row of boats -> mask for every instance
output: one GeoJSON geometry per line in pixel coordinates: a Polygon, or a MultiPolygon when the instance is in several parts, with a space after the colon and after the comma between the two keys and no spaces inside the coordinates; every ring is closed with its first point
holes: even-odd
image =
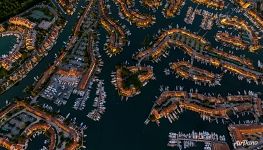
{"type": "Polygon", "coordinates": [[[177,147],[180,149],[185,148],[183,149],[194,147],[196,146],[196,142],[201,142],[205,143],[205,149],[208,149],[212,147],[212,146],[211,142],[224,143],[225,143],[226,139],[224,135],[219,135],[216,133],[210,133],[206,131],[199,132],[193,131],[190,133],[184,133],[180,132],[176,133],[170,132],[168,136],[169,138],[169,140],[167,146],[172,147],[177,147]],[[183,142],[183,147],[182,145],[183,142]]]}
{"type": "Polygon", "coordinates": [[[219,17],[218,16],[217,14],[214,14],[205,10],[195,8],[194,10],[192,6],[188,7],[188,9],[186,13],[186,17],[184,18],[184,22],[188,24],[192,24],[195,18],[196,14],[202,16],[203,16],[203,18],[201,22],[200,27],[204,30],[211,30],[215,20],[219,17]]]}
{"type": "Polygon", "coordinates": [[[96,81],[97,83],[96,97],[95,97],[93,105],[94,109],[89,113],[88,113],[87,117],[95,121],[99,121],[101,119],[101,115],[105,113],[106,107],[103,105],[107,102],[105,100],[107,96],[105,91],[104,88],[104,81],[102,80],[97,79],[96,81]]]}

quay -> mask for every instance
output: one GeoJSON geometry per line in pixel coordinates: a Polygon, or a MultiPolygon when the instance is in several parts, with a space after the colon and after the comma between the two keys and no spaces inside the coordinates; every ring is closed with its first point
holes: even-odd
{"type": "Polygon", "coordinates": [[[140,62],[141,61],[147,58],[150,58],[155,61],[158,61],[160,56],[165,55],[164,52],[171,46],[177,46],[190,56],[196,60],[208,63],[216,67],[216,68],[220,67],[231,72],[247,79],[248,81],[253,80],[257,84],[263,84],[263,73],[260,71],[255,69],[252,63],[252,61],[246,58],[236,56],[230,53],[224,52],[223,50],[219,50],[211,47],[208,41],[207,41],[202,37],[183,29],[175,28],[169,30],[163,31],[154,44],[150,47],[144,50],[140,50],[134,58],[140,62]]]}
{"type": "Polygon", "coordinates": [[[99,9],[101,16],[100,22],[102,26],[107,32],[109,36],[108,38],[107,36],[107,43],[105,44],[106,48],[106,51],[110,56],[115,55],[119,53],[123,50],[123,46],[125,46],[127,42],[126,35],[124,28],[122,27],[115,21],[108,16],[109,12],[104,1],[105,0],[99,0],[99,9]]]}
{"type": "Polygon", "coordinates": [[[180,62],[175,62],[170,64],[170,68],[177,74],[181,77],[184,78],[192,80],[198,83],[200,82],[205,84],[212,85],[220,85],[221,75],[217,74],[215,74],[206,70],[196,67],[195,67],[190,63],[187,61],[178,61],[180,62]]]}
{"type": "Polygon", "coordinates": [[[129,7],[127,6],[126,1],[127,0],[114,0],[115,4],[118,6],[119,6],[120,11],[123,16],[125,16],[129,22],[133,23],[138,27],[146,28],[155,23],[156,18],[154,16],[143,14],[137,11],[133,10],[129,7]]]}
{"type": "Polygon", "coordinates": [[[259,117],[263,115],[262,110],[262,104],[261,99],[253,95],[238,95],[228,96],[224,98],[222,97],[218,97],[208,96],[198,93],[194,93],[192,92],[188,93],[185,91],[164,91],[160,96],[155,102],[153,107],[147,120],[154,122],[159,123],[159,119],[164,118],[168,118],[171,123],[178,118],[178,114],[180,114],[184,109],[199,113],[202,117],[203,115],[205,119],[211,120],[211,118],[217,118],[230,119],[230,112],[235,112],[239,113],[247,111],[253,112],[254,116],[259,117]],[[256,105],[252,105],[253,102],[256,105]]]}
{"type": "Polygon", "coordinates": [[[142,66],[133,66],[125,67],[127,66],[122,66],[118,68],[117,69],[116,73],[113,74],[113,78],[112,83],[114,84],[118,91],[121,96],[127,97],[131,97],[137,95],[135,94],[139,94],[139,91],[142,86],[146,85],[148,80],[152,79],[154,74],[153,73],[153,68],[149,66],[144,67],[142,66]]]}
{"type": "Polygon", "coordinates": [[[175,15],[179,14],[181,9],[185,4],[185,0],[167,0],[167,2],[163,11],[163,13],[164,17],[168,18],[175,17],[175,15]]]}

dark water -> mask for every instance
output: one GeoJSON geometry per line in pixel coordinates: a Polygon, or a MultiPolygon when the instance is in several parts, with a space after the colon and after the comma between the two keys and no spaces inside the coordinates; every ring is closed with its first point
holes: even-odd
{"type": "Polygon", "coordinates": [[[0,37],[0,56],[3,55],[8,55],[8,53],[12,50],[13,46],[16,42],[16,39],[18,39],[14,36],[3,36],[5,37],[0,37]]]}
{"type": "MultiPolygon", "coordinates": [[[[149,64],[153,66],[156,80],[150,81],[146,86],[142,88],[141,94],[129,99],[127,102],[121,100],[110,81],[111,81],[110,73],[115,70],[115,65],[127,61],[132,65],[137,63],[131,59],[132,55],[136,53],[138,49],[144,46],[142,42],[147,35],[153,41],[153,36],[157,33],[159,29],[168,29],[168,25],[183,27],[198,33],[201,17],[197,16],[192,25],[188,25],[183,22],[188,6],[197,6],[189,0],[186,3],[181,12],[182,15],[169,19],[164,19],[160,10],[155,13],[157,21],[153,26],[144,30],[132,26],[125,20],[121,20],[118,16],[118,9],[111,0],[109,3],[111,6],[112,17],[116,19],[120,19],[120,23],[125,25],[131,31],[132,35],[128,37],[131,43],[130,46],[126,46],[121,54],[111,58],[108,57],[103,50],[103,45],[106,40],[105,38],[106,34],[103,29],[99,28],[100,37],[99,46],[101,55],[105,65],[99,77],[105,81],[105,90],[107,94],[106,112],[100,122],[96,123],[87,118],[85,113],[73,110],[72,105],[76,96],[73,95],[67,105],[59,108],[64,117],[70,112],[72,118],[77,116],[77,123],[83,122],[89,126],[86,132],[87,136],[85,144],[89,150],[103,150],[107,149],[112,150],[167,150],[171,149],[166,146],[168,139],[168,133],[181,131],[187,133],[193,130],[200,131],[204,130],[217,133],[221,135],[226,135],[227,141],[231,146],[231,140],[227,129],[227,125],[212,123],[208,123],[208,121],[202,121],[198,114],[188,111],[185,112],[181,115],[179,120],[171,124],[166,120],[162,119],[160,127],[154,124],[145,125],[144,122],[147,117],[156,98],[154,97],[160,95],[159,89],[160,85],[169,86],[172,91],[177,86],[183,86],[186,91],[192,88],[197,88],[200,93],[211,93],[220,94],[225,97],[228,93],[237,94],[237,90],[241,91],[246,90],[251,90],[255,92],[262,92],[262,86],[258,86],[254,84],[249,84],[244,81],[239,81],[236,77],[226,73],[221,82],[222,86],[210,87],[195,85],[191,81],[187,80],[176,79],[174,75],[166,76],[163,72],[164,69],[169,67],[169,63],[175,61],[184,59],[189,60],[189,56],[185,55],[181,49],[171,49],[169,57],[161,59],[160,63],[142,62],[144,64],[149,64]]],[[[75,13],[59,38],[57,43],[51,51],[49,56],[46,57],[19,85],[12,88],[0,97],[2,100],[11,99],[15,96],[23,96],[22,90],[27,85],[33,83],[33,76],[40,75],[48,66],[47,62],[52,62],[54,54],[57,53],[62,46],[62,42],[68,39],[72,26],[76,21],[76,15],[75,13]]],[[[214,47],[218,46],[227,51],[232,49],[225,47],[214,41],[214,36],[218,29],[214,24],[215,30],[209,31],[205,37],[214,47]]],[[[244,54],[255,61],[259,59],[262,61],[262,50],[259,54],[254,54],[242,51],[234,51],[236,55],[244,54]]],[[[220,73],[222,71],[211,66],[205,66],[195,61],[194,65],[208,69],[212,71],[220,73]]],[[[139,6],[137,1],[136,7],[146,13],[152,13],[139,6]]],[[[205,9],[215,13],[216,11],[198,5],[198,9],[205,9]]],[[[52,105],[50,101],[39,99],[39,103],[48,103],[52,105]]],[[[200,30],[200,35],[203,35],[206,31],[200,30]]],[[[86,104],[92,104],[92,98],[86,104]]],[[[88,105],[85,112],[90,110],[88,105]]],[[[0,101],[0,104],[4,105],[4,101],[0,101]]],[[[83,0],[80,4],[83,6],[83,0]]],[[[197,150],[202,148],[193,148],[197,150]]],[[[223,13],[230,11],[226,10],[223,13]]],[[[242,14],[235,14],[239,16],[242,14]]]]}
{"type": "MultiPolygon", "coordinates": [[[[191,112],[186,112],[181,115],[179,120],[172,124],[171,124],[166,120],[161,120],[161,126],[157,127],[154,123],[147,126],[145,126],[143,122],[147,117],[156,98],[153,96],[159,96],[160,94],[159,89],[160,85],[169,86],[171,90],[176,88],[174,86],[181,86],[185,87],[184,89],[189,91],[190,88],[198,88],[201,93],[207,92],[216,93],[223,95],[227,95],[227,93],[237,94],[237,90],[243,91],[244,90],[262,91],[262,86],[258,86],[254,84],[248,84],[244,81],[240,81],[231,75],[227,74],[223,77],[221,84],[224,86],[206,87],[194,85],[191,81],[176,79],[173,75],[169,76],[165,76],[163,72],[164,68],[169,68],[169,63],[178,59],[189,59],[189,56],[183,54],[181,49],[170,50],[170,56],[167,58],[162,58],[160,63],[145,63],[153,65],[156,80],[149,82],[142,90],[140,95],[130,98],[128,102],[121,101],[117,93],[114,89],[113,85],[110,84],[111,77],[109,75],[114,69],[114,65],[127,61],[132,65],[136,63],[131,60],[131,57],[138,49],[143,47],[142,42],[147,34],[151,39],[157,33],[159,29],[167,29],[169,24],[176,28],[176,23],[181,27],[185,27],[191,31],[198,32],[201,21],[201,17],[197,16],[192,25],[188,25],[183,22],[185,15],[177,16],[171,19],[164,19],[160,11],[156,12],[157,23],[145,30],[130,26],[128,22],[119,18],[118,15],[118,8],[110,1],[112,16],[116,19],[120,19],[120,22],[125,25],[131,31],[132,35],[127,38],[131,41],[131,46],[126,46],[122,54],[111,59],[104,59],[105,64],[108,64],[102,69],[101,78],[105,80],[105,90],[108,92],[107,111],[103,119],[100,123],[94,125],[90,125],[90,130],[88,130],[88,142],[90,142],[89,148],[93,150],[113,149],[120,150],[142,150],[146,149],[157,150],[161,150],[172,149],[166,147],[169,132],[176,132],[181,131],[187,133],[193,130],[197,131],[201,131],[205,130],[211,132],[215,132],[221,135],[225,135],[229,144],[231,144],[231,140],[228,133],[227,125],[213,123],[209,123],[201,120],[198,114],[191,112]]],[[[230,49],[225,48],[214,41],[214,36],[217,30],[212,30],[207,33],[205,37],[209,40],[214,47],[218,46],[227,51],[230,49]]],[[[189,1],[187,1],[180,14],[185,14],[189,5],[190,6],[197,6],[189,1]]],[[[195,66],[200,66],[216,72],[222,72],[210,66],[204,66],[194,61],[195,66]]],[[[259,54],[252,54],[245,53],[249,57],[255,59],[262,59],[262,52],[259,54]]],[[[105,33],[102,29],[100,39],[101,44],[105,42],[105,33]]],[[[137,8],[146,12],[146,10],[138,6],[137,8]]],[[[239,51],[235,54],[245,54],[243,52],[239,51]]],[[[198,6],[199,9],[207,9],[201,6],[198,6]]],[[[102,54],[103,58],[107,58],[103,52],[102,54]]],[[[216,11],[208,9],[211,13],[216,11]]],[[[201,35],[206,32],[201,30],[201,35]]],[[[193,149],[202,149],[201,147],[193,149]]]]}
{"type": "Polygon", "coordinates": [[[42,134],[38,135],[36,135],[35,138],[31,137],[32,140],[28,142],[28,146],[27,150],[40,150],[40,149],[44,147],[42,146],[48,147],[48,143],[44,144],[45,139],[46,140],[50,140],[47,138],[48,137],[42,134]]]}

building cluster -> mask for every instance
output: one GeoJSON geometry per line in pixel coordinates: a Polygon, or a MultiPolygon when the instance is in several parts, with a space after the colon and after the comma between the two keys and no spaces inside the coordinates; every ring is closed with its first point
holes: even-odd
{"type": "Polygon", "coordinates": [[[240,36],[234,36],[227,32],[218,32],[215,37],[216,37],[216,40],[220,42],[227,43],[225,44],[230,44],[241,49],[245,49],[246,48],[246,44],[240,36]]]}
{"type": "Polygon", "coordinates": [[[21,144],[16,144],[10,143],[8,139],[6,138],[0,138],[0,146],[7,149],[13,149],[22,150],[23,149],[23,145],[21,144]]]}
{"type": "Polygon", "coordinates": [[[95,70],[97,69],[98,61],[93,52],[94,46],[94,42],[95,42],[92,35],[90,33],[89,37],[89,41],[87,49],[87,52],[90,54],[91,62],[90,66],[84,71],[82,78],[79,83],[78,85],[78,89],[83,91],[87,88],[88,84],[91,79],[91,78],[94,74],[95,70]]]}
{"type": "Polygon", "coordinates": [[[224,8],[225,4],[224,5],[224,0],[191,0],[194,2],[199,4],[206,5],[208,7],[222,10],[224,8]]]}
{"type": "Polygon", "coordinates": [[[111,55],[115,55],[119,53],[123,50],[123,45],[124,47],[127,43],[126,35],[127,36],[123,27],[118,24],[117,23],[117,22],[110,18],[109,13],[109,11],[104,1],[102,0],[100,0],[99,3],[100,12],[102,16],[100,20],[100,22],[104,29],[107,31],[108,35],[107,39],[107,43],[105,43],[106,48],[108,55],[113,56],[111,55]]]}
{"type": "Polygon", "coordinates": [[[219,50],[211,47],[209,43],[202,37],[183,29],[174,28],[174,29],[167,30],[161,33],[156,42],[150,47],[145,50],[139,51],[135,58],[140,61],[146,58],[151,58],[156,61],[158,61],[160,56],[165,54],[166,49],[173,45],[178,47],[182,49],[186,53],[190,56],[198,61],[208,63],[216,67],[220,67],[225,70],[229,71],[232,73],[237,74],[239,79],[241,80],[245,78],[249,83],[253,81],[257,84],[262,84],[262,77],[263,73],[259,71],[254,68],[252,62],[248,59],[243,57],[239,57],[230,53],[224,52],[223,50],[219,50]]]}
{"type": "Polygon", "coordinates": [[[22,57],[22,54],[20,52],[16,51],[17,52],[12,52],[12,53],[7,56],[9,57],[5,57],[1,58],[1,67],[5,68],[4,69],[9,71],[10,70],[11,70],[13,62],[14,63],[22,57]]]}
{"type": "Polygon", "coordinates": [[[54,44],[55,44],[59,34],[62,28],[62,26],[54,26],[51,30],[50,34],[43,42],[42,47],[41,47],[37,50],[40,51],[42,53],[44,53],[52,48],[54,44]]]}
{"type": "Polygon", "coordinates": [[[1,110],[0,114],[1,118],[6,118],[6,120],[0,124],[2,126],[10,123],[14,118],[23,114],[23,119],[21,120],[26,120],[30,119],[28,115],[30,115],[30,117],[35,119],[35,121],[31,121],[27,126],[21,127],[21,121],[18,125],[22,132],[14,132],[14,130],[6,130],[11,133],[12,137],[7,138],[6,135],[1,134],[0,145],[8,149],[17,149],[21,150],[27,148],[27,143],[34,134],[41,131],[45,133],[50,137],[49,144],[49,150],[53,149],[58,148],[69,150],[77,149],[80,145],[81,139],[80,137],[81,133],[76,129],[66,124],[61,120],[50,115],[37,108],[30,105],[24,102],[17,102],[10,105],[6,109],[1,110]],[[24,137],[17,142],[12,139],[19,137],[19,136],[24,137]],[[61,138],[61,137],[63,133],[64,139],[61,138]],[[43,122],[39,122],[40,119],[43,122]],[[58,134],[59,131],[62,134],[58,134]],[[13,134],[16,133],[16,135],[13,134]]]}
{"type": "Polygon", "coordinates": [[[244,0],[233,0],[235,4],[236,4],[242,8],[244,11],[245,9],[245,16],[246,16],[260,29],[262,29],[263,27],[263,21],[262,17],[257,14],[254,10],[250,8],[252,5],[252,3],[250,2],[248,2],[244,0]]]}
{"type": "Polygon", "coordinates": [[[259,117],[263,115],[262,108],[262,103],[260,98],[253,94],[247,95],[236,95],[228,96],[224,98],[220,96],[219,97],[209,96],[204,95],[199,93],[192,92],[188,93],[185,91],[164,91],[156,101],[154,105],[148,118],[149,121],[155,122],[159,124],[159,119],[163,118],[168,118],[170,122],[174,121],[174,120],[178,119],[178,114],[182,112],[184,109],[199,113],[204,119],[211,121],[211,118],[219,118],[230,119],[231,113],[233,112],[237,113],[248,112],[246,111],[252,112],[255,116],[259,117]]]}
{"type": "Polygon", "coordinates": [[[217,39],[221,41],[232,45],[237,47],[241,49],[249,49],[249,51],[254,52],[258,50],[262,47],[259,42],[259,39],[257,34],[253,27],[248,25],[248,24],[246,21],[235,16],[236,17],[224,17],[220,19],[219,23],[223,26],[234,28],[238,30],[240,30],[240,32],[244,32],[245,31],[247,35],[247,38],[241,35],[237,36],[233,36],[229,34],[231,33],[225,32],[221,32],[217,33],[216,38],[217,39]],[[249,39],[248,41],[244,39],[249,39]]]}
{"type": "MultiPolygon", "coordinates": [[[[77,87],[81,87],[83,86],[85,92],[86,87],[86,83],[85,85],[79,85],[80,80],[83,78],[83,73],[86,68],[88,69],[90,65],[88,61],[85,56],[87,56],[88,52],[84,52],[87,51],[90,45],[86,45],[89,43],[89,44],[93,44],[94,43],[87,41],[90,40],[86,37],[85,37],[81,39],[80,39],[78,43],[76,43],[72,50],[67,57],[61,59],[67,60],[66,61],[66,63],[60,63],[60,64],[57,68],[54,73],[51,77],[48,86],[42,91],[41,96],[47,99],[54,101],[55,104],[60,105],[65,105],[70,97],[74,89],[80,89],[77,87]]],[[[90,46],[93,47],[93,45],[90,46]]]]}
{"type": "MultiPolygon", "coordinates": [[[[73,39],[76,42],[72,49],[68,50],[68,54],[62,53],[55,62],[44,74],[41,78],[36,85],[34,89],[37,90],[46,82],[48,78],[51,78],[46,88],[42,91],[40,95],[46,99],[52,100],[58,106],[66,104],[72,93],[77,94],[81,96],[74,104],[74,108],[82,110],[84,109],[86,100],[88,99],[90,83],[94,81],[91,77],[98,71],[98,66],[101,66],[101,61],[96,59],[94,52],[96,48],[95,45],[93,34],[94,33],[90,32],[86,35],[89,35],[81,37],[78,42],[73,39]]],[[[68,47],[72,47],[69,44],[68,47]]]]}
{"type": "Polygon", "coordinates": [[[96,96],[94,99],[93,107],[94,109],[86,114],[87,117],[95,121],[99,121],[106,109],[105,105],[106,93],[104,90],[104,80],[99,80],[96,74],[101,72],[100,66],[104,66],[103,65],[96,40],[97,38],[97,34],[94,30],[97,26],[99,21],[97,17],[93,15],[98,8],[93,6],[95,1],[90,1],[87,5],[74,30],[73,35],[70,39],[65,49],[55,61],[53,65],[49,67],[40,79],[36,83],[33,91],[38,94],[43,98],[52,101],[55,105],[59,106],[66,105],[68,100],[77,95],[72,105],[73,110],[82,111],[86,110],[86,103],[90,98],[90,94],[94,83],[97,84],[96,96]]]}
{"type": "Polygon", "coordinates": [[[171,69],[182,78],[185,79],[189,79],[195,81],[195,83],[201,83],[210,85],[215,86],[213,85],[218,85],[221,83],[219,83],[221,79],[221,75],[217,74],[215,74],[204,69],[199,68],[194,66],[190,63],[187,61],[178,61],[180,62],[175,62],[170,64],[171,69]]]}
{"type": "Polygon", "coordinates": [[[16,67],[16,71],[9,75],[8,79],[6,81],[2,82],[1,89],[1,90],[5,90],[9,88],[16,83],[26,76],[26,74],[32,70],[45,55],[46,52],[51,49],[54,44],[55,43],[60,31],[62,27],[63,26],[58,26],[60,27],[54,27],[52,30],[50,35],[43,41],[43,45],[41,45],[37,51],[34,51],[34,55],[31,56],[30,59],[25,60],[25,62],[17,68],[16,67]],[[52,41],[49,40],[53,39],[52,40],[52,41]],[[52,42],[54,43],[51,43],[52,42]],[[50,44],[47,44],[48,43],[50,44]]]}
{"type": "Polygon", "coordinates": [[[35,49],[36,35],[36,31],[33,29],[31,29],[31,26],[34,27],[31,22],[27,19],[26,19],[19,17],[14,17],[9,20],[10,25],[11,24],[16,24],[17,27],[10,27],[8,31],[7,29],[5,32],[0,33],[0,37],[9,36],[14,36],[16,37],[16,41],[14,44],[12,49],[10,50],[8,55],[2,55],[0,59],[1,65],[4,69],[8,71],[12,69],[14,67],[13,64],[17,62],[22,56],[21,52],[21,48],[25,46],[27,50],[31,50],[35,49]]]}
{"type": "Polygon", "coordinates": [[[127,5],[126,0],[114,0],[114,1],[119,7],[121,13],[129,22],[134,23],[137,27],[141,27],[143,28],[148,27],[154,23],[155,23],[156,18],[150,15],[143,14],[137,11],[133,10],[129,7],[127,5]]]}
{"type": "Polygon", "coordinates": [[[262,149],[263,147],[261,143],[262,143],[263,129],[263,125],[261,124],[233,124],[228,127],[231,137],[232,137],[233,145],[235,149],[240,149],[244,148],[249,149],[262,149]]]}
{"type": "Polygon", "coordinates": [[[25,41],[26,49],[30,51],[31,50],[37,49],[36,48],[35,44],[36,42],[36,38],[37,32],[34,30],[30,31],[29,30],[26,34],[25,41]]]}
{"type": "MultiPolygon", "coordinates": [[[[181,7],[182,8],[185,4],[185,0],[180,0],[176,1],[172,0],[167,0],[162,11],[163,16],[166,18],[170,18],[180,14],[181,7]]],[[[161,6],[164,1],[160,0],[140,0],[140,2],[143,6],[155,11],[161,6]]],[[[148,24],[153,24],[155,20],[156,19],[152,20],[152,23],[148,22],[148,24]]],[[[143,26],[144,28],[144,26],[146,27],[150,25],[148,25],[146,26],[145,22],[143,26]]],[[[127,6],[131,7],[130,5],[127,6]]]]}
{"type": "Polygon", "coordinates": [[[175,0],[177,1],[172,0],[168,0],[162,13],[163,13],[164,17],[169,18],[179,14],[181,9],[185,4],[185,0],[175,0]]]}
{"type": "Polygon", "coordinates": [[[142,85],[146,85],[149,80],[153,78],[153,71],[152,67],[148,66],[144,67],[145,66],[131,66],[127,67],[123,66],[116,70],[116,73],[113,74],[113,78],[112,83],[114,84],[120,95],[126,97],[126,98],[131,97],[135,95],[140,93],[140,87],[133,85],[137,83],[130,83],[129,79],[129,77],[136,75],[136,77],[138,80],[142,85]],[[124,69],[129,71],[130,74],[126,75],[126,70],[124,74],[124,69]],[[127,84],[131,84],[132,85],[127,85],[127,84]]]}
{"type": "Polygon", "coordinates": [[[64,11],[65,9],[66,14],[71,15],[75,12],[76,2],[77,4],[78,0],[58,0],[58,1],[60,5],[60,7],[61,5],[64,11]]]}
{"type": "Polygon", "coordinates": [[[41,87],[43,87],[44,83],[48,82],[47,81],[50,77],[55,71],[60,64],[61,66],[61,64],[64,59],[66,55],[66,52],[63,52],[55,61],[53,65],[52,65],[44,72],[42,76],[35,85],[33,91],[34,92],[38,92],[36,91],[40,90],[41,87]]]}
{"type": "Polygon", "coordinates": [[[20,17],[13,17],[9,19],[9,22],[12,24],[27,27],[25,28],[33,29],[36,25],[36,24],[27,19],[20,17]]]}
{"type": "Polygon", "coordinates": [[[26,131],[24,132],[27,138],[30,138],[33,134],[34,136],[34,133],[42,131],[46,134],[49,135],[50,141],[48,148],[50,150],[54,150],[56,147],[57,134],[55,130],[50,124],[44,123],[37,123],[30,126],[30,127],[26,129],[26,131]]]}
{"type": "MultiPolygon", "coordinates": [[[[79,33],[83,24],[86,25],[84,24],[87,18],[87,17],[89,14],[90,13],[93,11],[91,10],[97,7],[93,7],[94,2],[95,2],[94,0],[90,0],[88,4],[85,8],[84,12],[83,13],[80,17],[75,28],[74,33],[74,37],[78,36],[79,33]]],[[[91,20],[95,18],[94,17],[90,17],[91,20]]]]}
{"type": "Polygon", "coordinates": [[[53,8],[43,4],[37,5],[27,10],[18,16],[12,17],[8,20],[8,23],[5,31],[0,33],[1,35],[16,36],[16,40],[17,40],[9,54],[1,56],[1,65],[3,69],[5,69],[6,73],[5,78],[1,79],[0,93],[4,92],[25,77],[26,77],[27,73],[31,71],[40,61],[43,58],[56,42],[58,36],[60,32],[64,25],[62,19],[59,23],[57,20],[60,19],[58,15],[53,8]],[[44,13],[44,11],[49,11],[51,15],[47,16],[53,21],[49,22],[49,26],[47,29],[43,29],[47,32],[42,32],[41,28],[36,25],[39,25],[37,20],[40,22],[45,19],[40,18],[33,21],[35,22],[29,21],[34,18],[32,18],[35,9],[44,13]],[[46,31],[51,27],[50,31],[46,31]]]}
{"type": "Polygon", "coordinates": [[[202,37],[192,33],[184,29],[177,28],[173,28],[173,29],[166,30],[161,33],[161,35],[157,36],[158,38],[154,44],[150,47],[145,50],[141,50],[135,57],[135,59],[140,60],[151,57],[153,60],[158,60],[168,48],[172,45],[180,45],[181,41],[186,42],[187,44],[195,46],[194,44],[197,43],[198,47],[200,47],[203,49],[204,47],[208,42],[202,37]]]}
{"type": "Polygon", "coordinates": [[[161,6],[162,0],[140,0],[140,3],[144,6],[154,10],[159,8],[161,6]]]}

